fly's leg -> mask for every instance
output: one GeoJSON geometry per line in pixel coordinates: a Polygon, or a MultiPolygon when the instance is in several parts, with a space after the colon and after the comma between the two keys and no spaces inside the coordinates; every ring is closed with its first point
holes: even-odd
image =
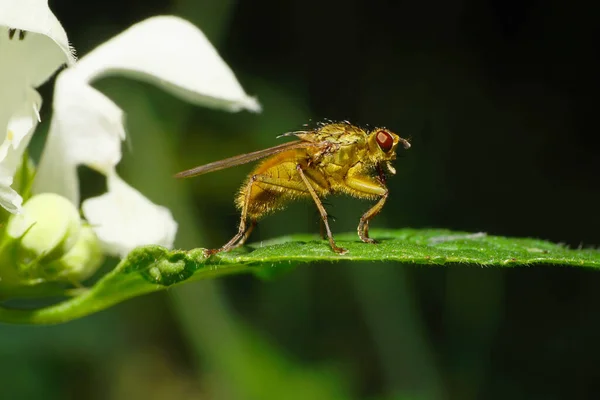
{"type": "Polygon", "coordinates": [[[322,240],[325,240],[326,238],[325,229],[325,225],[322,219],[319,219],[320,225],[320,236],[322,240]]]}
{"type": "Polygon", "coordinates": [[[369,225],[369,221],[379,213],[383,207],[388,197],[388,190],[381,181],[377,182],[366,178],[347,176],[345,182],[351,188],[366,195],[373,196],[380,196],[378,202],[361,217],[357,229],[358,234],[361,240],[366,243],[375,243],[375,240],[371,239],[368,233],[369,225]]]}
{"type": "Polygon", "coordinates": [[[369,237],[368,231],[369,227],[369,221],[379,213],[383,207],[386,201],[388,196],[388,192],[386,192],[374,206],[366,212],[365,212],[361,218],[357,229],[359,237],[363,242],[368,243],[375,243],[376,241],[369,237]]]}
{"type": "MultiPolygon", "coordinates": [[[[387,199],[388,195],[388,191],[386,188],[385,192],[377,203],[362,216],[360,220],[359,225],[357,229],[359,236],[363,242],[368,243],[375,243],[376,241],[370,238],[368,233],[369,227],[369,221],[380,212],[384,205],[387,199]]],[[[377,166],[378,175],[378,179],[381,185],[385,186],[386,180],[385,172],[384,172],[382,167],[379,163],[377,166]]],[[[376,191],[379,193],[379,190],[376,191]]]]}
{"type": "Polygon", "coordinates": [[[217,249],[208,249],[204,250],[204,255],[207,257],[217,253],[230,250],[236,247],[236,243],[243,239],[246,240],[253,228],[253,227],[247,230],[251,231],[246,235],[246,223],[249,199],[251,194],[253,185],[257,179],[257,175],[253,175],[249,183],[246,191],[244,204],[242,210],[240,222],[237,234],[229,241],[221,247],[217,249]]]}
{"type": "Polygon", "coordinates": [[[256,226],[257,225],[257,221],[253,219],[254,220],[251,220],[250,224],[244,233],[242,237],[236,244],[231,247],[231,249],[237,248],[241,246],[245,243],[256,226]]]}
{"type": "Polygon", "coordinates": [[[331,247],[333,251],[339,254],[344,254],[348,252],[348,250],[337,246],[333,238],[330,228],[328,224],[328,218],[327,213],[314,189],[310,183],[302,169],[301,165],[297,164],[296,168],[301,178],[312,197],[321,215],[322,220],[325,226],[326,231],[329,242],[331,247]]]}
{"type": "Polygon", "coordinates": [[[384,185],[385,185],[386,181],[386,176],[381,164],[378,164],[377,166],[378,178],[381,184],[384,185]]]}
{"type": "Polygon", "coordinates": [[[266,186],[271,186],[306,193],[306,191],[301,182],[282,182],[265,175],[253,175],[248,184],[238,230],[235,236],[224,245],[217,249],[208,249],[204,250],[204,255],[208,257],[214,254],[225,251],[225,252],[238,247],[244,244],[250,235],[257,223],[257,221],[253,219],[248,227],[246,227],[246,223],[248,211],[248,205],[250,201],[253,185],[260,183],[266,186]]]}

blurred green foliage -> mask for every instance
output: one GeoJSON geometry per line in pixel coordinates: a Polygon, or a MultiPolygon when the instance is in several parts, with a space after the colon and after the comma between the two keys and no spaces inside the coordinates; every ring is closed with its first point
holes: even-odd
{"type": "MultiPolygon", "coordinates": [[[[97,2],[49,1],[80,55],[139,20],[155,14],[174,13],[195,22],[215,44],[249,93],[257,95],[264,107],[262,115],[230,114],[195,108],[149,85],[118,78],[105,79],[96,85],[126,110],[130,147],[118,172],[155,202],[169,206],[180,224],[177,247],[216,247],[232,236],[238,219],[232,197],[250,167],[241,167],[185,182],[172,180],[172,173],[191,166],[275,144],[275,136],[321,118],[348,119],[357,124],[383,125],[413,140],[411,153],[396,162],[398,175],[389,181],[391,201],[373,222],[373,228],[436,227],[509,236],[537,237],[574,246],[600,244],[598,170],[595,99],[598,66],[593,53],[597,14],[572,2],[436,2],[372,1],[324,2],[315,0],[276,2],[265,0],[232,2],[179,0],[117,1],[97,2]]],[[[454,268],[397,268],[384,264],[340,264],[296,269],[269,283],[249,276],[192,283],[124,303],[105,312],[58,326],[44,327],[0,326],[0,384],[3,398],[217,399],[346,398],[401,399],[588,398],[596,393],[600,359],[599,335],[600,275],[590,269],[532,267],[524,269],[454,268]]],[[[289,234],[318,232],[318,216],[309,203],[300,203],[264,221],[251,239],[255,242],[289,234]]],[[[328,208],[336,218],[335,232],[352,231],[366,203],[334,198],[328,208]]],[[[49,122],[52,86],[43,87],[42,121],[49,122]]],[[[87,171],[81,171],[89,194],[105,183],[87,171]]],[[[33,156],[44,138],[43,127],[35,134],[33,156]]],[[[111,259],[99,276],[117,263],[111,259]]]]}

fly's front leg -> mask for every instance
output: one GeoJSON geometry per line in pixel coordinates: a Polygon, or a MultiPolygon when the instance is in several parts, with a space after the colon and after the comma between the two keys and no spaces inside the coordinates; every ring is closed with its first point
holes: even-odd
{"type": "Polygon", "coordinates": [[[348,250],[337,246],[333,238],[328,222],[328,217],[327,213],[320,200],[316,192],[312,186],[310,182],[306,176],[301,166],[302,165],[297,164],[296,168],[302,180],[306,186],[312,197],[321,215],[322,220],[324,224],[328,239],[331,247],[333,251],[339,254],[344,254],[348,252],[348,250]]]}
{"type": "Polygon", "coordinates": [[[357,228],[358,234],[361,240],[366,243],[375,243],[376,241],[369,237],[368,231],[369,227],[369,221],[380,212],[384,205],[387,199],[388,195],[387,189],[386,192],[374,206],[362,215],[359,224],[357,228]]]}
{"type": "Polygon", "coordinates": [[[388,190],[382,183],[373,181],[369,179],[360,177],[354,177],[350,175],[346,177],[346,184],[360,194],[364,195],[364,197],[380,196],[378,202],[361,217],[357,228],[358,234],[361,240],[366,243],[375,243],[375,240],[371,239],[368,233],[369,225],[369,221],[379,213],[383,207],[388,197],[388,190]]]}
{"type": "Polygon", "coordinates": [[[381,164],[378,164],[377,166],[378,178],[382,185],[385,185],[386,181],[386,176],[381,164]]]}

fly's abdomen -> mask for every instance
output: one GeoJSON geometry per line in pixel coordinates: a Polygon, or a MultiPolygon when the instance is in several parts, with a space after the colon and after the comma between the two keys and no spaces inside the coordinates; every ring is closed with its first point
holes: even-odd
{"type": "Polygon", "coordinates": [[[305,185],[299,175],[296,169],[297,163],[292,161],[287,161],[266,165],[260,165],[253,173],[239,191],[236,201],[238,208],[242,209],[247,200],[248,204],[248,216],[254,219],[258,219],[267,214],[285,207],[286,203],[300,197],[305,197],[310,195],[305,185]]]}

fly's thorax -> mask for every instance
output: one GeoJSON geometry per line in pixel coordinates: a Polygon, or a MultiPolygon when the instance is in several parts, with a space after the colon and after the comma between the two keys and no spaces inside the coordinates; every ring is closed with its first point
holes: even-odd
{"type": "Polygon", "coordinates": [[[337,165],[344,167],[349,167],[356,163],[360,158],[361,154],[364,153],[365,148],[365,144],[363,140],[363,142],[353,143],[354,144],[339,145],[337,151],[333,152],[330,157],[330,162],[337,165]]]}
{"type": "Polygon", "coordinates": [[[341,123],[334,123],[322,125],[317,131],[316,134],[318,141],[327,141],[341,145],[345,145],[354,144],[366,138],[366,133],[363,129],[345,122],[341,123]]]}

